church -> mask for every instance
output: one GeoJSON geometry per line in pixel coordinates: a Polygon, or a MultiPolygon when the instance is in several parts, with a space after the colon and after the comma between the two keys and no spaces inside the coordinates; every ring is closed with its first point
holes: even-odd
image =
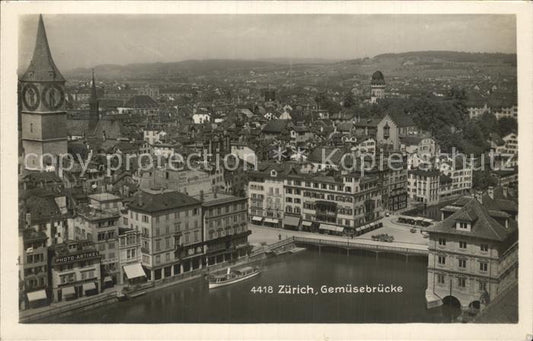
{"type": "Polygon", "coordinates": [[[67,153],[67,139],[65,97],[65,79],[53,61],[48,42],[42,16],[39,16],[38,27],[36,41],[32,59],[26,72],[19,78],[21,121],[21,136],[24,161],[24,169],[29,170],[42,170],[48,167],[54,168],[58,161],[60,156],[67,153]]]}
{"type": "Polygon", "coordinates": [[[21,143],[21,152],[24,162],[24,172],[41,170],[52,171],[56,170],[60,157],[68,152],[68,141],[82,139],[96,152],[104,141],[117,141],[128,139],[128,133],[121,120],[103,117],[99,105],[94,72],[93,70],[89,100],[89,111],[84,115],[68,115],[66,107],[67,98],[65,86],[66,81],[54,61],[50,49],[43,19],[41,14],[38,23],[38,27],[34,51],[29,67],[19,79],[19,96],[21,143]]]}

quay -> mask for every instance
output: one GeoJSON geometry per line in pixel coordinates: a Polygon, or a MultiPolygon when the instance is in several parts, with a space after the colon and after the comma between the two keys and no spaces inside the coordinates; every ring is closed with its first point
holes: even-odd
{"type": "MultiPolygon", "coordinates": [[[[111,289],[97,295],[89,297],[80,298],[75,301],[69,301],[54,303],[48,306],[39,308],[25,310],[19,312],[19,323],[37,323],[41,320],[54,316],[60,317],[65,316],[111,304],[119,304],[117,293],[121,288],[119,287],[111,289]]],[[[227,262],[216,264],[203,269],[197,269],[192,271],[155,281],[145,283],[135,290],[137,291],[144,291],[147,293],[196,279],[201,278],[210,272],[221,270],[229,266],[239,266],[257,263],[263,260],[267,257],[265,250],[257,250],[251,253],[249,257],[240,259],[233,263],[227,262]]]]}

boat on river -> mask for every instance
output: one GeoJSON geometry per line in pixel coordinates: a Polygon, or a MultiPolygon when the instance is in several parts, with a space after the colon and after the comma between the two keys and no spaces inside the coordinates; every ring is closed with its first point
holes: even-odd
{"type": "Polygon", "coordinates": [[[212,275],[208,277],[209,285],[210,289],[228,285],[243,281],[256,276],[260,274],[260,271],[258,267],[253,267],[249,266],[238,269],[232,270],[228,268],[226,274],[218,274],[212,275]]]}

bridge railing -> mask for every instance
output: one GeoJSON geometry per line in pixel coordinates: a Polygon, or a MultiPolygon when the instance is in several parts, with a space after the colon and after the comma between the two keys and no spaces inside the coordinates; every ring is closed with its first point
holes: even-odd
{"type": "Polygon", "coordinates": [[[332,240],[320,239],[301,237],[293,237],[294,242],[297,242],[310,244],[324,246],[347,247],[367,250],[378,251],[384,251],[401,253],[406,254],[419,254],[424,255],[428,253],[427,251],[422,249],[401,247],[392,245],[383,245],[373,244],[359,243],[352,241],[336,241],[332,240]]]}

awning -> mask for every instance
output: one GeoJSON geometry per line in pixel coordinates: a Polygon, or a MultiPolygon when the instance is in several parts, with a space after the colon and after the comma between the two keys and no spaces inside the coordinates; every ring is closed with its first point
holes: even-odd
{"type": "Polygon", "coordinates": [[[261,222],[263,219],[263,217],[254,216],[253,218],[252,216],[252,221],[259,222],[261,222]]]}
{"type": "Polygon", "coordinates": [[[106,276],[104,279],[104,282],[113,282],[112,278],[110,276],[106,276]]]}
{"type": "Polygon", "coordinates": [[[91,283],[85,283],[83,284],[83,288],[84,292],[90,291],[91,290],[95,290],[96,288],[96,286],[94,282],[89,282],[91,283]]]}
{"type": "Polygon", "coordinates": [[[302,224],[303,226],[307,226],[308,227],[312,226],[312,222],[308,221],[303,221],[302,224]]]}
{"type": "Polygon", "coordinates": [[[344,228],[342,227],[330,225],[325,224],[321,224],[319,228],[319,229],[331,231],[338,232],[343,232],[344,230],[344,228]]]}
{"type": "Polygon", "coordinates": [[[74,295],[76,294],[74,287],[71,286],[69,287],[62,288],[62,294],[63,296],[74,295]]]}
{"type": "Polygon", "coordinates": [[[38,290],[40,291],[36,291],[27,293],[28,301],[32,302],[35,301],[46,299],[47,299],[46,291],[44,290],[38,290]]]}
{"type": "Polygon", "coordinates": [[[140,263],[136,263],[134,264],[126,265],[123,267],[125,272],[128,279],[132,279],[140,277],[145,277],[146,275],[140,263]]]}
{"type": "Polygon", "coordinates": [[[264,222],[276,224],[279,222],[277,219],[266,218],[265,217],[264,222]]]}
{"type": "Polygon", "coordinates": [[[300,219],[299,217],[290,216],[286,216],[285,218],[284,216],[283,223],[284,225],[297,226],[299,225],[300,219]]]}

